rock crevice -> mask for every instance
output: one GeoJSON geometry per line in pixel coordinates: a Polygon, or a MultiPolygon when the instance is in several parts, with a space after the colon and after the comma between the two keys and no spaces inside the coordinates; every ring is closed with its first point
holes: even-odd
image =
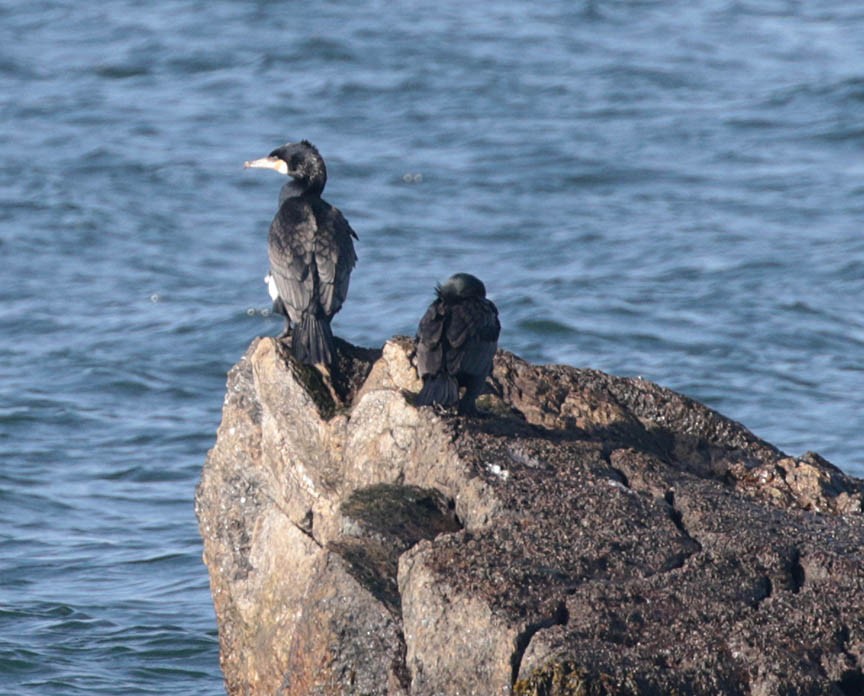
{"type": "Polygon", "coordinates": [[[518,679],[524,654],[534,635],[543,629],[549,628],[553,626],[566,626],[569,619],[566,603],[563,600],[558,603],[554,614],[548,617],[543,618],[528,625],[516,638],[516,648],[511,659],[512,672],[511,673],[511,684],[514,685],[518,679]]]}
{"type": "Polygon", "coordinates": [[[816,454],[789,457],[739,424],[684,396],[648,382],[563,366],[536,366],[499,350],[481,418],[467,418],[411,405],[419,386],[409,339],[395,338],[377,352],[339,342],[332,390],[312,370],[296,364],[276,339],[257,339],[229,375],[222,422],[195,499],[219,626],[221,662],[229,694],[575,694],[858,693],[864,667],[864,530],[861,481],[848,477],[816,454]]]}

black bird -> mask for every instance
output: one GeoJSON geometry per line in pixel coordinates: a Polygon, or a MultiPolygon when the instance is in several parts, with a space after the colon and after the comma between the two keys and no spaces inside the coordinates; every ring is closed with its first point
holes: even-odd
{"type": "Polygon", "coordinates": [[[435,289],[437,298],[429,307],[420,322],[416,338],[417,371],[423,382],[423,388],[414,403],[419,406],[437,404],[448,408],[458,403],[460,413],[476,414],[475,399],[482,391],[486,379],[491,373],[500,330],[497,307],[485,298],[486,292],[484,284],[472,274],[457,273],[435,289]],[[464,388],[464,397],[459,398],[459,388],[464,388]]]}
{"type": "Polygon", "coordinates": [[[272,151],[269,156],[245,163],[245,168],[268,168],[290,177],[280,192],[278,211],[271,224],[268,238],[269,274],[266,279],[274,311],[286,317],[286,327],[281,337],[291,335],[292,355],[303,364],[330,366],[333,360],[334,346],[330,323],[333,316],[340,310],[347,296],[350,274],[357,260],[352,239],[358,238],[340,211],[321,198],[327,177],[324,160],[312,144],[304,140],[296,143],[288,143],[272,151]]]}

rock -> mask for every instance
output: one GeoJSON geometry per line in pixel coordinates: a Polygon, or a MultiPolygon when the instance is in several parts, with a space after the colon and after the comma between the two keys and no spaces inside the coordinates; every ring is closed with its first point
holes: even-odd
{"type": "Polygon", "coordinates": [[[221,662],[228,694],[746,694],[864,694],[864,485],[812,453],[790,458],[737,423],[686,397],[648,382],[562,366],[535,366],[499,350],[489,393],[478,401],[486,416],[467,418],[410,404],[418,389],[410,339],[394,338],[378,352],[339,343],[334,393],[325,386],[316,371],[296,364],[278,341],[257,339],[229,376],[221,426],[202,473],[195,500],[219,627],[221,662]]]}

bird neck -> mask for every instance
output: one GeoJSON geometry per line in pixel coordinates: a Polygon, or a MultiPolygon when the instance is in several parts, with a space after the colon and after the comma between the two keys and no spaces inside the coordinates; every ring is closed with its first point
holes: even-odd
{"type": "Polygon", "coordinates": [[[287,199],[301,196],[305,192],[305,188],[300,183],[293,179],[291,179],[280,189],[279,202],[280,206],[287,199]]]}
{"type": "Polygon", "coordinates": [[[305,195],[311,195],[320,196],[323,189],[323,185],[313,181],[311,186],[308,182],[301,182],[294,179],[290,179],[282,188],[280,192],[279,201],[280,206],[286,200],[290,198],[299,197],[305,195]]]}

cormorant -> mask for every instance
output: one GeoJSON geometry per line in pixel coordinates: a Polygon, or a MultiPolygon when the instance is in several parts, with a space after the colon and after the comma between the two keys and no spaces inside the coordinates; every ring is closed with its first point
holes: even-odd
{"type": "Polygon", "coordinates": [[[324,160],[312,144],[304,140],[296,143],[288,143],[274,150],[266,157],[244,163],[246,168],[268,168],[290,177],[280,192],[278,211],[271,224],[268,237],[269,275],[265,278],[275,311],[286,318],[286,327],[280,337],[292,335],[292,355],[303,364],[330,366],[333,360],[334,346],[330,323],[333,316],[339,311],[347,296],[350,274],[357,260],[352,240],[358,238],[341,212],[321,198],[327,177],[324,160]]]}
{"type": "Polygon", "coordinates": [[[457,273],[435,289],[437,298],[429,307],[420,321],[416,337],[417,371],[423,382],[423,387],[415,402],[417,406],[438,404],[447,408],[458,403],[460,413],[476,414],[475,399],[481,393],[486,379],[491,373],[500,330],[497,307],[485,298],[486,292],[484,284],[472,274],[457,273]],[[459,398],[459,388],[465,389],[463,398],[459,398]]]}

